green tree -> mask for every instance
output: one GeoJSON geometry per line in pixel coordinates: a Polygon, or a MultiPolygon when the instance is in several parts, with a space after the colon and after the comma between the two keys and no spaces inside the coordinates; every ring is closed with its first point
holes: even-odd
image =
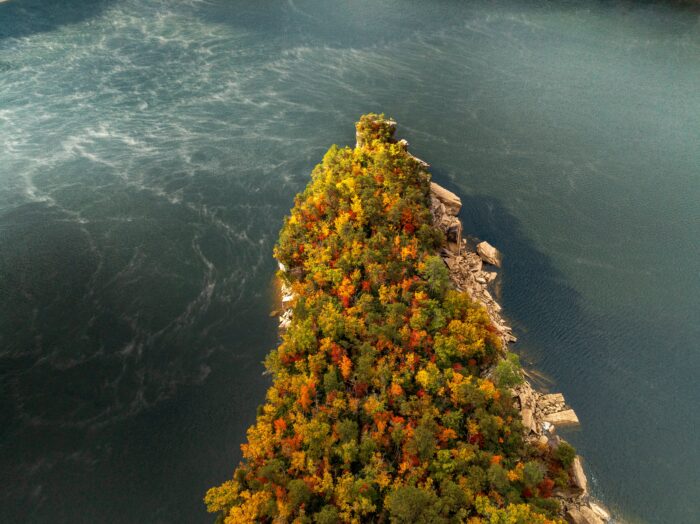
{"type": "Polygon", "coordinates": [[[575,448],[565,441],[561,441],[557,447],[554,452],[555,457],[562,465],[567,470],[571,467],[576,456],[576,452],[575,448]]]}
{"type": "Polygon", "coordinates": [[[425,259],[425,269],[421,272],[421,276],[426,279],[428,287],[432,295],[437,298],[442,298],[450,283],[448,269],[440,256],[430,256],[425,259]]]}
{"type": "Polygon", "coordinates": [[[304,481],[300,479],[293,479],[287,485],[289,503],[294,507],[298,507],[304,504],[308,504],[312,497],[312,492],[304,481]]]}
{"type": "Polygon", "coordinates": [[[544,467],[539,462],[533,461],[529,461],[524,465],[523,472],[523,482],[526,487],[532,489],[542,482],[544,478],[544,467]]]}
{"type": "Polygon", "coordinates": [[[511,388],[523,382],[523,380],[519,358],[517,354],[508,352],[504,360],[499,361],[496,367],[495,374],[496,382],[500,388],[511,388]]]}
{"type": "Polygon", "coordinates": [[[435,524],[448,521],[438,513],[436,506],[438,499],[435,493],[417,487],[409,486],[405,486],[394,490],[386,497],[385,504],[388,510],[391,523],[399,524],[435,524]]]}
{"type": "Polygon", "coordinates": [[[487,475],[489,483],[493,489],[502,493],[506,491],[509,486],[509,482],[506,470],[498,463],[494,463],[490,465],[488,470],[487,475]]]}
{"type": "Polygon", "coordinates": [[[314,515],[314,524],[337,524],[340,520],[339,516],[338,511],[334,506],[330,505],[325,505],[319,512],[314,515]]]}

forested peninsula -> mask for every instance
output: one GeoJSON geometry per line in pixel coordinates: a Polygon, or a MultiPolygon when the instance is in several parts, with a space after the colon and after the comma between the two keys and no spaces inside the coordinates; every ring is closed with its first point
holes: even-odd
{"type": "Polygon", "coordinates": [[[408,153],[408,143],[394,138],[396,124],[382,115],[364,115],[356,125],[356,148],[332,146],[312,173],[308,186],[296,199],[290,216],[286,218],[275,250],[284,297],[280,344],[264,362],[274,381],[242,448],[243,459],[230,480],[206,492],[205,503],[225,523],[261,522],[332,523],[340,522],[445,523],[602,523],[610,518],[605,508],[590,499],[581,462],[574,449],[555,434],[555,425],[578,422],[560,394],[538,394],[525,380],[516,355],[508,351],[507,343],[515,340],[488,289],[501,255],[485,242],[470,251],[457,218],[461,203],[457,196],[431,182],[427,164],[408,153]]]}

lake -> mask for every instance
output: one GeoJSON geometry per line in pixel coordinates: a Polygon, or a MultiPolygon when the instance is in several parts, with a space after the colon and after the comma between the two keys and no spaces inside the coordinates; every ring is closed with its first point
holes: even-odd
{"type": "Polygon", "coordinates": [[[206,489],[230,477],[240,456],[239,447],[269,384],[260,361],[278,341],[273,309],[274,244],[284,215],[331,143],[354,144],[354,123],[363,112],[383,112],[395,118],[413,153],[431,163],[435,181],[462,195],[465,230],[499,247],[505,257],[497,292],[519,339],[514,347],[545,390],[562,391],[583,422],[580,429],[563,432],[584,457],[593,493],[611,508],[619,522],[696,522],[700,513],[700,388],[700,31],[700,10],[671,2],[332,0],[187,0],[11,0],[0,4],[0,485],[0,519],[4,522],[212,522],[201,500],[206,489]]]}

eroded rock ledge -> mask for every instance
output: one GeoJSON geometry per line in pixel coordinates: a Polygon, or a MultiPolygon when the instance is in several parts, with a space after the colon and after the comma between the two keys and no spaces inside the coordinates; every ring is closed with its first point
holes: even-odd
{"type": "MultiPolygon", "coordinates": [[[[475,250],[469,250],[467,240],[462,238],[462,225],[457,216],[461,208],[461,201],[458,196],[435,183],[431,183],[431,209],[434,224],[443,231],[447,239],[447,245],[440,254],[449,269],[451,279],[456,288],[469,294],[471,298],[485,307],[502,340],[504,348],[510,343],[517,340],[510,327],[501,315],[502,308],[495,300],[488,288],[496,280],[502,257],[498,250],[486,242],[477,243],[475,250]]],[[[537,392],[526,379],[522,384],[513,389],[513,395],[521,414],[527,439],[534,443],[555,448],[563,441],[556,434],[556,427],[580,424],[577,415],[566,403],[562,393],[546,394],[537,392]]],[[[592,499],[588,491],[588,482],[582,464],[581,457],[577,456],[574,460],[571,471],[575,489],[554,493],[562,502],[562,517],[572,524],[602,524],[611,520],[609,512],[598,502],[592,499]]]]}

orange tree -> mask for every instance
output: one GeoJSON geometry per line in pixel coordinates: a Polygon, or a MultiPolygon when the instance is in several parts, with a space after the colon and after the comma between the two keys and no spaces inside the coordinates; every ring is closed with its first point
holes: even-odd
{"type": "Polygon", "coordinates": [[[542,450],[530,449],[523,441],[521,423],[507,387],[482,376],[503,357],[503,349],[484,309],[450,286],[446,266],[436,254],[445,239],[432,224],[429,208],[429,173],[393,138],[394,124],[380,115],[364,115],[356,126],[360,145],[354,149],[332,146],[313,171],[310,183],[298,197],[281,231],[275,254],[286,270],[278,275],[294,290],[293,319],[280,344],[265,360],[274,382],[242,449],[243,459],[230,480],[206,493],[207,508],[226,523],[257,522],[490,522],[517,523],[550,522],[559,509],[550,497],[558,462],[542,450]]]}

